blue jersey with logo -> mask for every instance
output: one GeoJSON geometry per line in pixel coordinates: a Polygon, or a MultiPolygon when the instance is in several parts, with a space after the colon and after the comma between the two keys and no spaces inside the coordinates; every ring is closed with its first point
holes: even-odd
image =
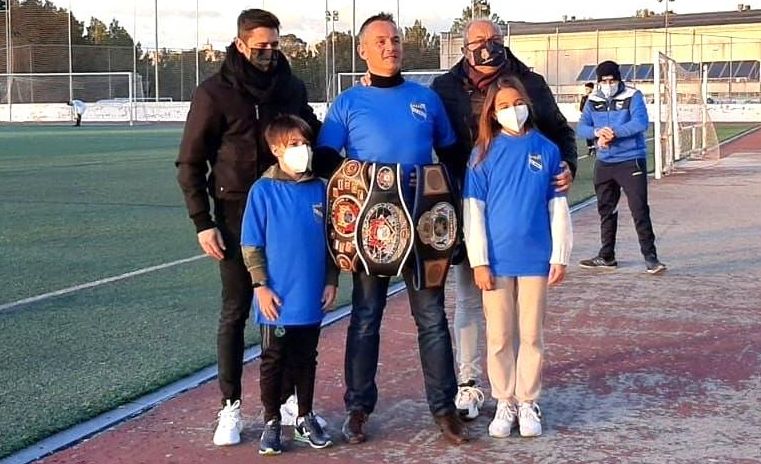
{"type": "Polygon", "coordinates": [[[560,152],[557,146],[536,130],[531,130],[521,136],[509,136],[502,133],[495,138],[484,160],[476,163],[476,150],[473,151],[467,171],[463,197],[483,201],[485,205],[485,224],[489,264],[493,274],[500,277],[547,276],[549,272],[552,243],[548,202],[556,196],[563,195],[555,192],[552,178],[562,172],[560,152]]]}
{"type": "Polygon", "coordinates": [[[318,179],[301,182],[261,178],[250,189],[242,223],[241,245],[264,248],[266,258],[268,285],[282,301],[277,321],[270,321],[263,317],[254,298],[254,305],[256,309],[256,320],[259,324],[289,326],[294,325],[318,325],[322,319],[321,299],[326,282],[325,274],[327,253],[324,222],[326,191],[324,183],[318,179]]]}
{"type": "Polygon", "coordinates": [[[341,93],[329,108],[317,141],[317,146],[330,147],[339,152],[344,149],[348,158],[364,161],[402,164],[406,177],[415,165],[430,164],[432,160],[432,150],[454,144],[456,139],[441,101],[433,91],[417,83],[406,81],[397,86],[386,88],[367,86],[355,86],[341,93]]]}

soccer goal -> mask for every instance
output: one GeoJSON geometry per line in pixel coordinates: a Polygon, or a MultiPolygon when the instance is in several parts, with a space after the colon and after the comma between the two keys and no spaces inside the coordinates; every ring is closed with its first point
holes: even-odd
{"type": "Polygon", "coordinates": [[[707,107],[707,72],[697,63],[679,63],[661,52],[656,52],[654,63],[654,109],[655,163],[654,170],[656,179],[673,172],[676,162],[684,159],[697,160],[714,160],[720,157],[719,143],[714,125],[710,118],[707,107]]]}
{"type": "Polygon", "coordinates": [[[133,122],[135,118],[135,102],[142,101],[143,92],[139,77],[130,72],[98,73],[32,73],[0,74],[0,121],[11,122],[64,122],[73,120],[73,109],[65,104],[73,99],[82,100],[87,106],[83,120],[111,122],[133,122]]]}

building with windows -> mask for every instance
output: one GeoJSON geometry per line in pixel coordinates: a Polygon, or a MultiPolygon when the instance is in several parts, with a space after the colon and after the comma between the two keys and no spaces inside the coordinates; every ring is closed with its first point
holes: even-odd
{"type": "MultiPolygon", "coordinates": [[[[664,52],[682,65],[684,72],[693,75],[703,71],[708,74],[709,92],[715,99],[758,100],[761,92],[761,10],[739,4],[736,10],[694,14],[679,14],[671,11],[657,13],[647,10],[641,10],[631,17],[600,19],[580,19],[564,17],[562,21],[541,23],[509,22],[504,28],[505,40],[515,55],[535,71],[543,75],[561,103],[575,101],[584,82],[595,80],[594,70],[597,63],[611,59],[622,65],[623,78],[649,94],[652,90],[654,57],[657,52],[664,52]]],[[[462,57],[463,38],[458,34],[442,33],[441,46],[441,68],[448,68],[462,57]]]]}

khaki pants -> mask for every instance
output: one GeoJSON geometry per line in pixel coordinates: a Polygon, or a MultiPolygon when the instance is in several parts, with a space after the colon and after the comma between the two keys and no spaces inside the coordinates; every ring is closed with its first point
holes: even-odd
{"type": "Polygon", "coordinates": [[[498,400],[504,400],[512,403],[536,401],[541,391],[541,374],[544,351],[542,331],[546,304],[547,277],[496,277],[494,291],[483,291],[483,305],[486,321],[487,353],[487,368],[493,397],[498,400]]]}

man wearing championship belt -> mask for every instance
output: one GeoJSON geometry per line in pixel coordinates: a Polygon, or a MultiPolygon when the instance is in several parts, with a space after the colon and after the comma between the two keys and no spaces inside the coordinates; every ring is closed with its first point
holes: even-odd
{"type": "MultiPolygon", "coordinates": [[[[336,159],[340,150],[345,150],[348,158],[360,161],[402,165],[401,191],[407,210],[411,210],[413,193],[410,183],[410,173],[418,166],[432,163],[432,150],[436,149],[439,159],[445,162],[453,158],[455,138],[441,101],[435,93],[423,86],[404,80],[401,75],[402,48],[400,34],[392,16],[388,14],[378,14],[366,20],[360,29],[359,56],[367,62],[371,85],[354,87],[340,94],[330,107],[318,139],[315,157],[336,159]]],[[[377,402],[376,374],[379,350],[379,333],[389,279],[369,275],[361,269],[353,273],[353,309],[347,335],[345,359],[345,380],[347,387],[344,398],[348,415],[341,430],[349,443],[362,443],[365,439],[364,427],[377,402]]],[[[427,399],[434,420],[449,441],[458,445],[468,440],[468,430],[458,416],[454,401],[457,390],[451,339],[444,309],[444,292],[442,286],[417,290],[413,284],[414,271],[408,264],[402,271],[406,284],[413,316],[418,329],[418,341],[427,399]]],[[[390,191],[396,175],[396,171],[380,166],[371,179],[390,191]]],[[[382,224],[384,231],[376,237],[403,235],[404,231],[393,230],[394,219],[382,224]]]]}

